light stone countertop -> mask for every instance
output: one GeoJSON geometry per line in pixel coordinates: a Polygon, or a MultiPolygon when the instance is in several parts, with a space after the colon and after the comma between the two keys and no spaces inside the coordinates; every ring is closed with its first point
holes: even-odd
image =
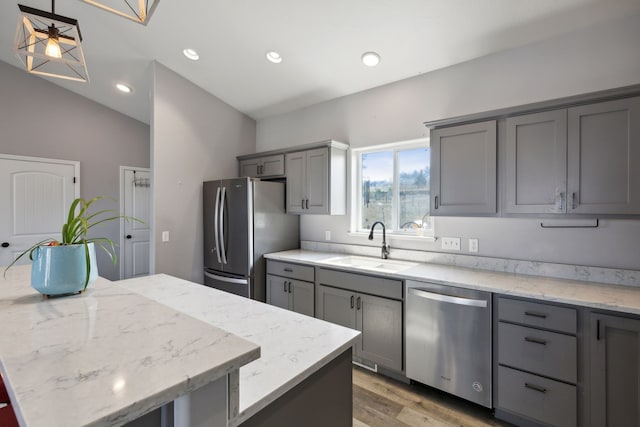
{"type": "MultiPolygon", "coordinates": [[[[472,289],[476,289],[514,296],[575,305],[640,315],[640,288],[636,286],[624,286],[565,279],[560,279],[501,272],[495,272],[468,268],[413,262],[407,262],[407,268],[394,273],[361,269],[348,268],[350,272],[411,280],[426,281],[472,289]]],[[[305,264],[345,270],[344,268],[327,264],[325,260],[339,256],[349,256],[345,254],[319,252],[299,249],[267,254],[264,258],[280,261],[305,264]]],[[[388,261],[399,261],[392,259],[388,261]]]]}
{"type": "Polygon", "coordinates": [[[307,316],[166,275],[159,274],[143,278],[125,280],[117,282],[123,287],[215,326],[260,345],[262,357],[240,368],[239,376],[239,415],[230,421],[230,425],[236,425],[246,420],[310,376],[353,345],[360,332],[307,316]]]}
{"type": "Polygon", "coordinates": [[[114,426],[121,425],[237,370],[260,356],[260,348],[255,344],[140,295],[100,277],[81,295],[45,299],[30,287],[30,265],[10,268],[4,279],[0,273],[0,368],[21,425],[31,427],[72,426],[114,426]]]}

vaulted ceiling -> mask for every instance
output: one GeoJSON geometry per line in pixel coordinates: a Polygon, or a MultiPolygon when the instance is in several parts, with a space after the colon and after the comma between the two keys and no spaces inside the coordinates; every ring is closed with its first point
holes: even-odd
{"type": "MultiPolygon", "coordinates": [[[[253,0],[161,0],[148,25],[142,26],[77,0],[57,0],[55,13],[79,20],[90,78],[87,84],[48,78],[52,82],[148,124],[150,107],[150,62],[156,60],[235,108],[256,119],[264,118],[424,73],[482,56],[564,34],[640,11],[640,0],[253,0]],[[360,56],[367,51],[375,51],[383,58],[377,67],[365,67],[360,56]],[[264,55],[271,50],[279,52],[284,59],[279,65],[268,62],[264,55]],[[200,61],[190,61],[181,53],[186,47],[198,50],[200,61]],[[125,96],[113,88],[118,81],[133,87],[133,92],[125,96]]],[[[16,66],[22,66],[12,50],[19,15],[17,3],[5,0],[0,3],[0,60],[16,66]]],[[[49,0],[19,0],[25,5],[47,11],[52,10],[49,0]]]]}

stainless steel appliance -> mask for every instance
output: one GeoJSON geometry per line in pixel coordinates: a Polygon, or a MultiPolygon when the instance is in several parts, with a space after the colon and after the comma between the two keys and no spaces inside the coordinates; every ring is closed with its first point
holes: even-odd
{"type": "Polygon", "coordinates": [[[491,293],[415,281],[406,281],[406,377],[490,408],[492,403],[491,379],[492,375],[491,328],[491,293]]]}
{"type": "Polygon", "coordinates": [[[265,261],[263,257],[264,253],[299,248],[299,216],[285,214],[285,185],[281,182],[270,182],[249,178],[235,178],[226,180],[203,182],[204,232],[204,273],[205,285],[261,301],[265,301],[265,261]]]}

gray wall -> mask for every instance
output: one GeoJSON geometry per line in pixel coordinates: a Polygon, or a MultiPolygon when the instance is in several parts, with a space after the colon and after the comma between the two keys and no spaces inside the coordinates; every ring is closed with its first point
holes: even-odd
{"type": "MultiPolygon", "coordinates": [[[[328,139],[349,142],[352,148],[418,138],[428,135],[423,122],[640,83],[640,15],[635,15],[558,38],[503,52],[282,115],[260,120],[257,124],[257,150],[262,151],[328,139]]],[[[636,241],[640,234],[640,220],[606,220],[598,230],[543,230],[535,219],[465,218],[436,218],[436,236],[463,237],[463,254],[467,247],[466,238],[479,238],[480,255],[596,266],[640,269],[640,259],[636,241]]],[[[301,240],[324,241],[324,230],[332,230],[332,242],[369,245],[367,239],[347,234],[350,218],[346,217],[304,216],[301,222],[301,240]]],[[[391,239],[391,247],[435,251],[440,251],[440,242],[411,241],[391,239]]]]}
{"type": "Polygon", "coordinates": [[[255,121],[199,88],[157,62],[154,69],[152,112],[152,156],[154,228],[153,245],[154,250],[152,267],[156,272],[169,274],[199,283],[203,282],[202,181],[238,176],[236,155],[250,153],[255,150],[255,121]],[[170,242],[161,242],[161,231],[170,231],[170,242]]]}
{"type": "MultiPolygon", "coordinates": [[[[101,201],[98,208],[119,210],[119,165],[149,167],[150,150],[149,126],[28,73],[22,70],[0,61],[0,152],[7,154],[80,161],[81,176],[80,191],[82,197],[108,196],[117,201],[101,201]]],[[[119,279],[119,271],[102,251],[98,251],[98,266],[100,275],[113,280],[119,279]]],[[[95,231],[95,235],[108,237],[115,242],[119,243],[119,225],[117,220],[106,224],[95,231]]]]}

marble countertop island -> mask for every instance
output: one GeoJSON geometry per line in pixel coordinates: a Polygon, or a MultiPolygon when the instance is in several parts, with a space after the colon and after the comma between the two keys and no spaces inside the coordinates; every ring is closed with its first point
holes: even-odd
{"type": "Polygon", "coordinates": [[[0,276],[0,370],[5,380],[14,409],[21,426],[36,427],[66,426],[112,426],[121,425],[165,404],[228,376],[261,355],[259,346],[224,330],[180,312],[100,277],[81,295],[45,299],[30,287],[30,266],[21,266],[8,269],[5,279],[0,276]]]}
{"type": "MultiPolygon", "coordinates": [[[[406,267],[393,273],[381,271],[368,271],[364,269],[348,269],[350,271],[409,280],[432,281],[441,284],[488,291],[501,294],[543,300],[640,315],[640,286],[626,286],[606,284],[576,280],[561,279],[519,274],[481,270],[461,267],[414,262],[406,262],[406,267]]],[[[325,262],[333,258],[348,255],[299,249],[267,254],[265,258],[278,261],[299,263],[337,269],[345,269],[325,262]]]]}
{"type": "Polygon", "coordinates": [[[124,280],[117,283],[121,286],[209,324],[223,329],[259,345],[261,349],[260,358],[239,369],[239,402],[238,415],[230,421],[230,425],[237,425],[254,415],[326,365],[339,355],[350,348],[360,334],[359,332],[310,317],[169,276],[160,274],[143,278],[124,280]]]}

